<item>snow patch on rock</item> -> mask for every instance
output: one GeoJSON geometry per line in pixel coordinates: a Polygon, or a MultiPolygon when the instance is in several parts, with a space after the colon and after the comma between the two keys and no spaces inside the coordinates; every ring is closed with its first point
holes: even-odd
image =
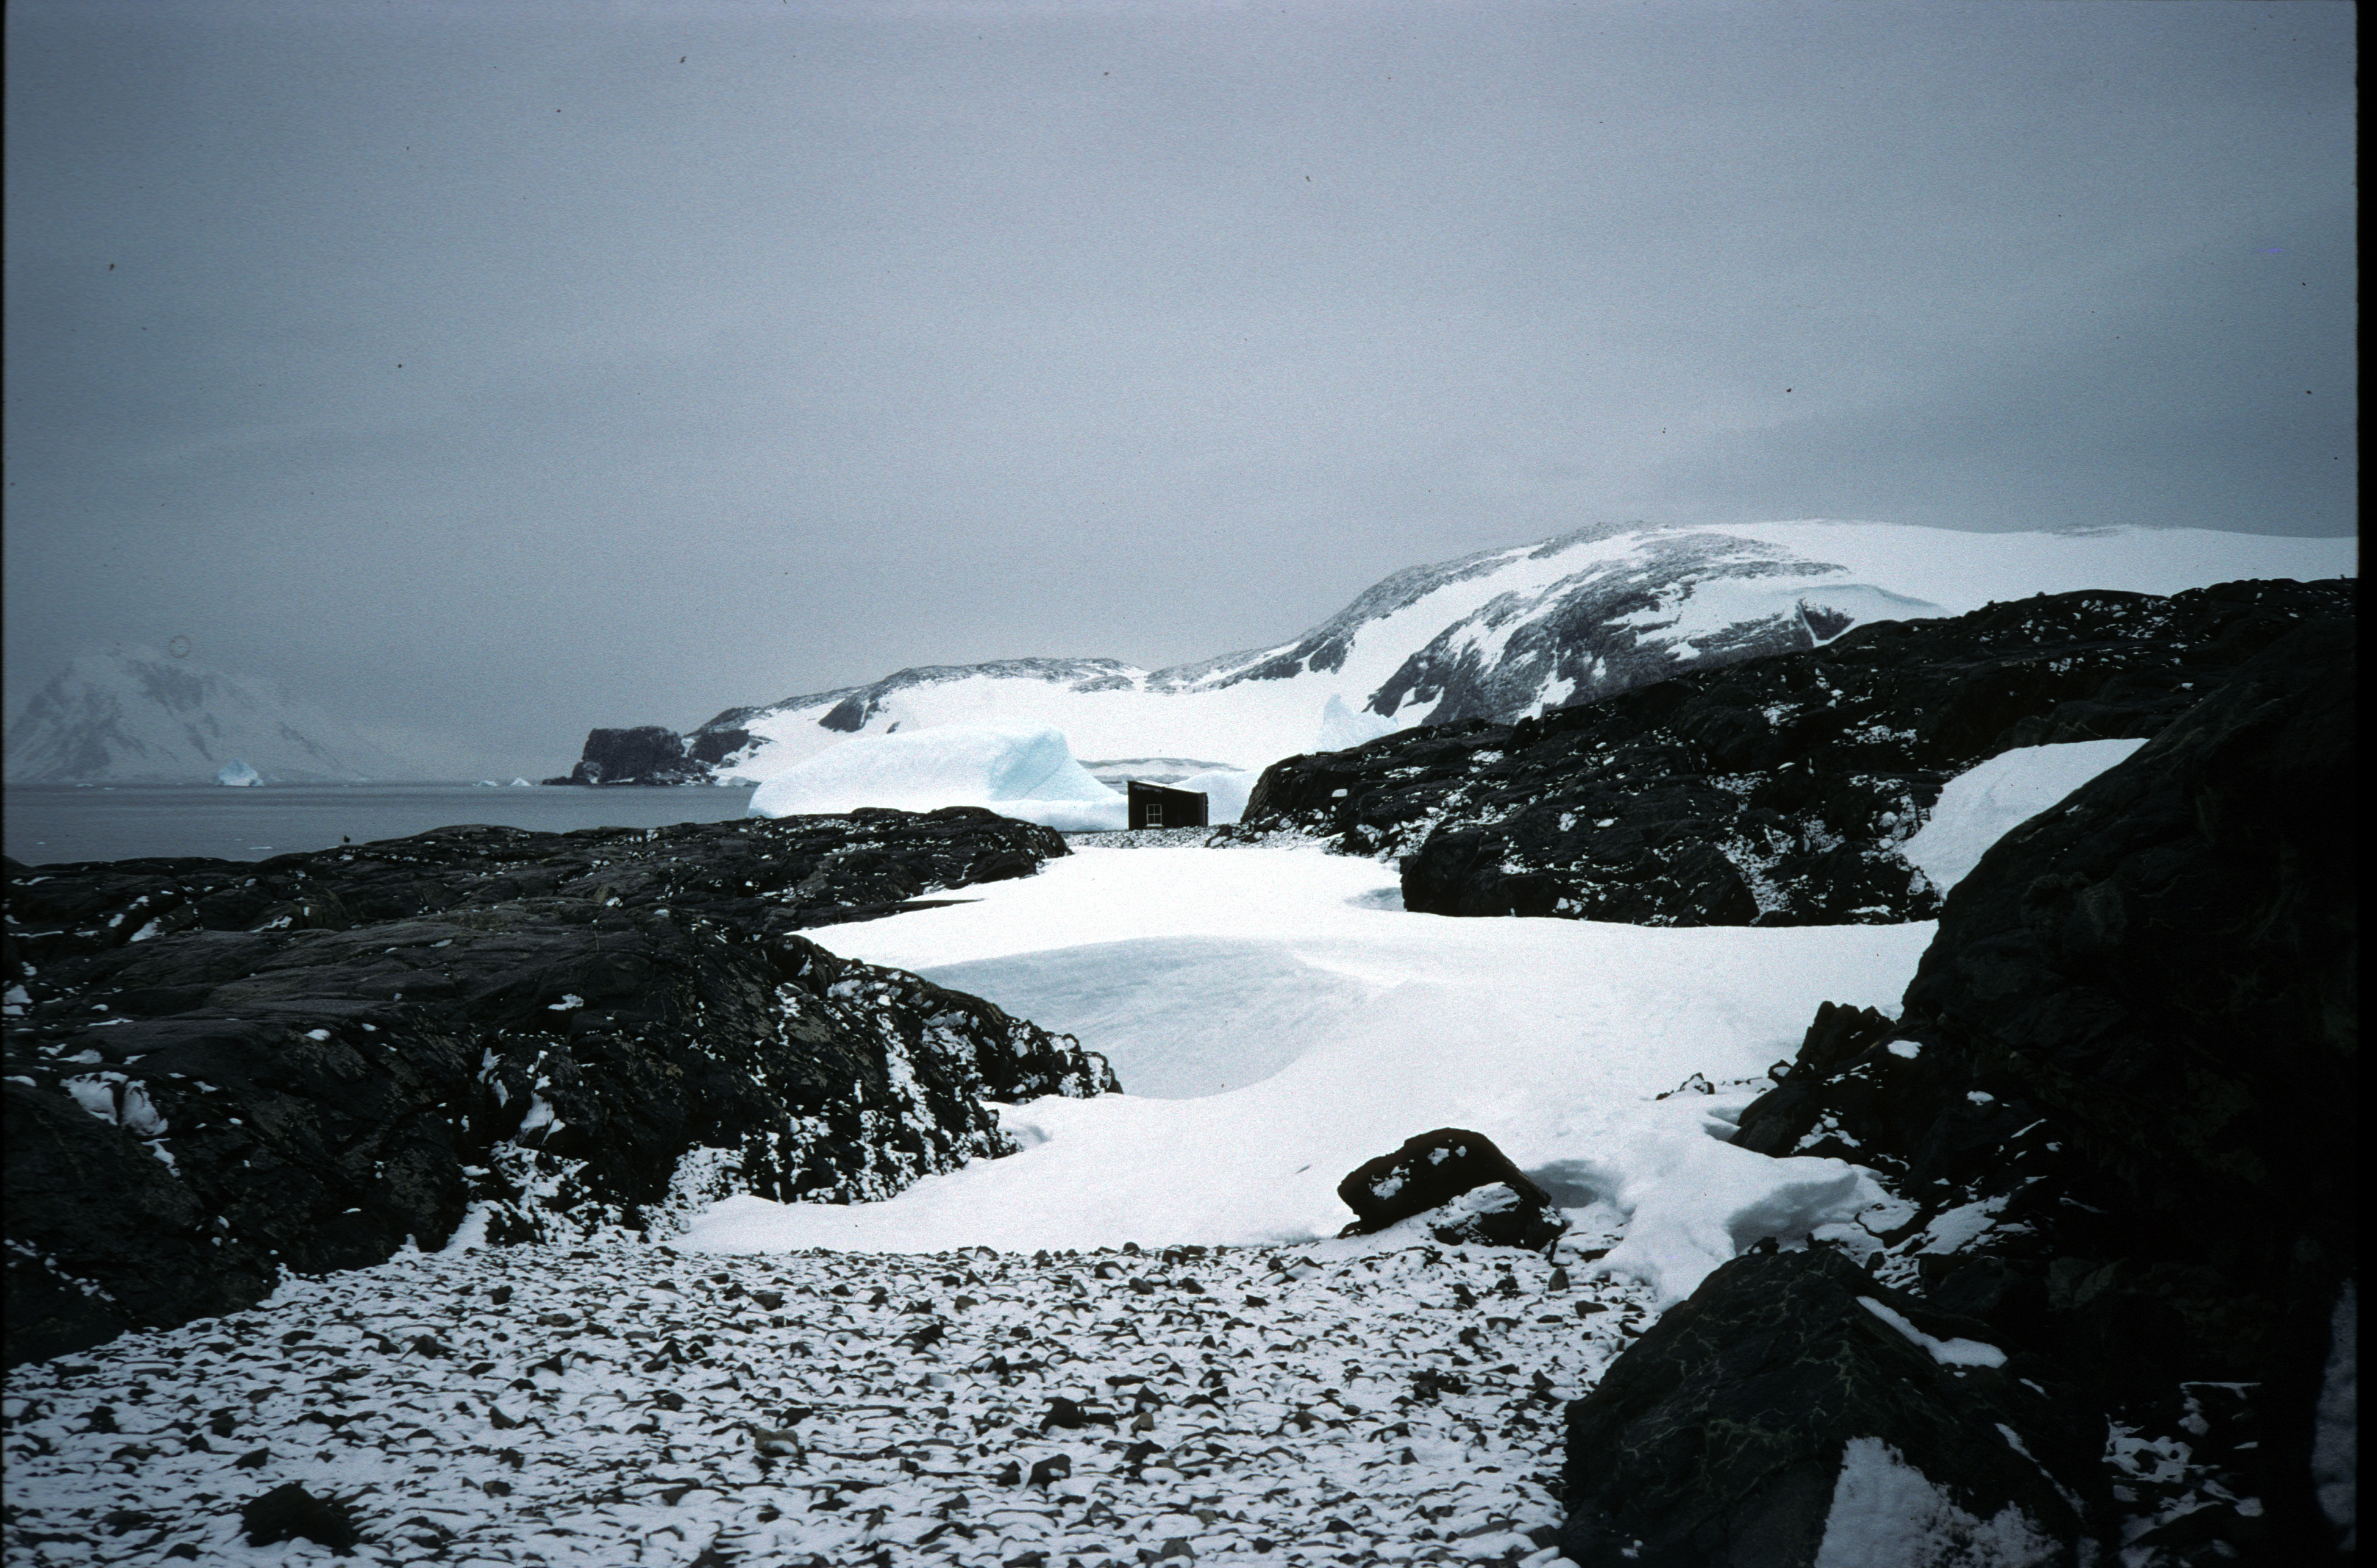
{"type": "Polygon", "coordinates": [[[2060,1545],[2011,1504],[1987,1522],[1961,1509],[1931,1479],[1907,1463],[1896,1450],[1878,1438],[1857,1438],[1846,1443],[1823,1538],[1815,1558],[1815,1568],[2026,1568],[2058,1560],[2060,1545]]]}
{"type": "Polygon", "coordinates": [[[1923,827],[1904,843],[1899,853],[1943,894],[1971,871],[1989,847],[2021,823],[2050,808],[2094,778],[2123,761],[2147,743],[2142,738],[2124,738],[2021,748],[2000,754],[1949,781],[1923,827]]]}

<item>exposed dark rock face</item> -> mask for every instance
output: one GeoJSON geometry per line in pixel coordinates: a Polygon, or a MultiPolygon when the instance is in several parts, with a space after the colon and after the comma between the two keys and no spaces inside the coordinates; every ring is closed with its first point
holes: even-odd
{"type": "MultiPolygon", "coordinates": [[[[1871,1274],[2006,1351],[2055,1407],[2051,1425],[2104,1454],[2084,1464],[2033,1442],[2032,1453],[2082,1504],[2101,1557],[2144,1564],[2246,1560],[2291,1564],[2335,1561],[2337,1532],[2312,1492],[2312,1447],[2335,1315],[2358,1275],[2354,631],[2323,618],[2276,640],[2123,763],[2002,839],[1951,893],[1899,1019],[1826,1006],[1779,1087],[1744,1110],[1737,1143],[1758,1153],[1835,1155],[1876,1169],[1910,1207],[1865,1258],[1871,1274]]],[[[1714,1274],[1688,1305],[1690,1329],[1751,1357],[1771,1327],[1738,1281],[1775,1264],[1740,1258],[1714,1274]]],[[[1689,1370],[1654,1334],[1621,1359],[1602,1389],[1658,1388],[1689,1370]]],[[[1615,1428],[1579,1415],[1570,1473],[1588,1478],[1631,1463],[1615,1428]]],[[[1612,1527],[1647,1536],[1654,1517],[1611,1502],[1612,1527]]],[[[1874,1429],[1941,1483],[1962,1472],[1929,1468],[1893,1427],[1874,1429]]],[[[1703,1552],[1675,1562],[1742,1562],[1703,1552]]]]}
{"type": "Polygon", "coordinates": [[[1438,914],[1556,916],[1654,925],[1892,923],[1936,916],[1939,894],[1898,853],[1953,775],[2011,748],[2064,741],[2154,736],[2258,651],[2308,621],[2348,618],[2356,592],[2349,582],[2231,582],[2169,597],[2100,592],[2043,596],[1940,620],[1863,623],[1822,647],[1695,672],[1512,724],[1479,721],[1408,730],[1351,750],[1287,759],[1265,771],[1232,838],[1288,830],[1327,837],[1347,853],[1401,856],[1405,907],[1438,914]]]}
{"type": "Polygon", "coordinates": [[[1941,1343],[1974,1345],[1978,1326],[1878,1284],[1830,1249],[1778,1253],[1771,1244],[1722,1268],[1623,1354],[1591,1394],[1569,1407],[1568,1521],[1560,1546],[1578,1568],[1802,1568],[1814,1561],[1834,1506],[1844,1451],[1852,1440],[1880,1438],[1977,1523],[2017,1511],[1999,1530],[2067,1543],[2054,1558],[2011,1560],[2074,1562],[2082,1519],[2048,1473],[2022,1450],[2072,1471],[2095,1465],[2095,1435],[2062,1429],[2054,1402],[2017,1381],[2031,1370],[2020,1365],[1946,1364],[1865,1303],[1871,1300],[1941,1343]]]}
{"type": "Polygon", "coordinates": [[[8,1357],[11,1363],[255,1303],[281,1275],[371,1264],[412,1240],[434,1249],[467,1222],[498,1241],[647,1227],[729,1190],[822,1202],[887,1197],[923,1175],[1012,1150],[982,1101],[1113,1090],[1104,1059],[981,1001],[901,973],[839,960],[794,929],[912,906],[914,893],[1028,873],[1064,849],[1058,834],[974,808],[554,833],[470,827],[254,864],[173,859],[29,868],[10,864],[7,962],[24,999],[12,999],[7,1049],[8,1357]]]}
{"type": "Polygon", "coordinates": [[[1698,669],[1816,646],[1848,624],[1847,617],[1802,602],[1794,611],[1739,623],[1681,650],[1657,623],[1663,599],[1673,594],[1679,579],[1694,582],[1800,575],[1811,563],[1778,555],[1770,545],[1721,534],[1679,533],[1666,538],[1659,550],[1629,565],[1608,562],[1566,587],[1548,605],[1519,593],[1500,595],[1478,611],[1447,627],[1403,664],[1366,705],[1369,711],[1392,715],[1407,703],[1427,704],[1432,724],[1490,718],[1526,711],[1547,687],[1562,682],[1581,701],[1601,700],[1672,676],[1682,658],[1698,669]]]}
{"type": "Polygon", "coordinates": [[[682,736],[666,727],[647,725],[629,728],[596,728],[590,731],[580,760],[567,776],[544,780],[547,784],[627,784],[658,785],[708,784],[712,776],[710,764],[731,749],[721,736],[701,736],[702,748],[718,754],[705,759],[689,752],[682,736]]]}
{"type": "Polygon", "coordinates": [[[699,730],[691,735],[687,745],[687,756],[711,770],[750,745],[752,738],[747,731],[729,725],[699,730]]]}
{"type": "Polygon", "coordinates": [[[1372,1234],[1415,1215],[1429,1215],[1431,1233],[1446,1243],[1471,1242],[1543,1250],[1566,1230],[1566,1222],[1548,1195],[1482,1133],[1449,1128],[1415,1135],[1392,1153],[1374,1157],[1349,1173],[1339,1185],[1338,1195],[1358,1216],[1340,1232],[1345,1236],[1372,1234]]]}
{"type": "Polygon", "coordinates": [[[1472,1189],[1423,1215],[1429,1235],[1439,1242],[1516,1248],[1531,1251],[1547,1251],[1568,1229],[1567,1221],[1556,1208],[1512,1185],[1498,1182],[1472,1189]]]}

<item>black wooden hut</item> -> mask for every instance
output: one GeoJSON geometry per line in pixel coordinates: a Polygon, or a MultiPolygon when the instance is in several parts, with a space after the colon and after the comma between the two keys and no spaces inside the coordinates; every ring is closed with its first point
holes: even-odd
{"type": "Polygon", "coordinates": [[[1129,827],[1132,830],[1209,825],[1207,799],[1205,793],[1184,791],[1130,780],[1127,784],[1129,827]]]}

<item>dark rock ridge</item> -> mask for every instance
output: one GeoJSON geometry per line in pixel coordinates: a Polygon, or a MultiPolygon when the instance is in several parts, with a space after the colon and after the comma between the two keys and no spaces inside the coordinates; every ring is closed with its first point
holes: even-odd
{"type": "Polygon", "coordinates": [[[1435,914],[1554,916],[1655,925],[1893,923],[1936,916],[1940,895],[1899,854],[1952,776],[2012,748],[2064,741],[2154,736],[2244,661],[2302,624],[2349,617],[2356,590],[2349,581],[2229,583],[2168,597],[2103,591],[2041,596],[1943,619],[1860,624],[1822,647],[1687,674],[1599,701],[1509,724],[1476,721],[1405,731],[1350,750],[1286,759],[1265,771],[1232,838],[1290,832],[1323,836],[1347,853],[1401,856],[1404,907],[1435,914]]]}
{"type": "Polygon", "coordinates": [[[795,930],[919,905],[918,893],[1027,874],[1066,850],[1054,832],[962,808],[554,833],[473,826],[251,864],[190,859],[7,868],[7,1359],[13,1363],[256,1303],[286,1270],[310,1274],[380,1262],[409,1242],[436,1249],[467,1225],[497,1242],[654,1227],[726,1191],[836,1203],[889,1196],[924,1175],[1013,1150],[984,1102],[1114,1090],[1105,1059],[980,1000],[902,973],[840,960],[795,930]]]}
{"type": "Polygon", "coordinates": [[[1593,1568],[1639,1538],[1641,1564],[1809,1563],[1809,1498],[1833,1493],[1845,1438],[1881,1438],[1980,1521],[2011,1502],[2073,1557],[2084,1538],[2103,1562],[2336,1562],[2339,1530],[2313,1490],[2335,1449],[2319,1442],[2335,1323],[2347,1322],[2358,1270],[2355,630],[2324,618],[2276,639],[2132,757],[2000,841],[1951,894],[1898,1019],[1826,1005],[1779,1086],[1745,1109],[1736,1143],[1759,1154],[1834,1155],[1875,1169],[1906,1206],[1857,1245],[1874,1292],[1928,1335],[1977,1340],[2004,1352],[2003,1379],[1983,1367],[1938,1374],[1893,1353],[1842,1305],[1860,1272],[1839,1255],[1735,1259],[1625,1356],[1571,1418],[1571,1558],[1593,1568]],[[2078,1517],[1927,1433],[1988,1434],[2001,1421],[2078,1517]],[[1822,1422],[1786,1420],[1786,1388],[1807,1359],[1857,1370],[1869,1393],[1829,1401],[1822,1422]],[[1726,1436],[1687,1454],[1692,1431],[1726,1436]]]}
{"type": "Polygon", "coordinates": [[[1448,1244],[1469,1242],[1544,1251],[1564,1233],[1568,1225],[1550,1197],[1485,1135],[1464,1129],[1444,1128],[1409,1138],[1396,1150],[1364,1162],[1340,1182],[1337,1195],[1357,1216],[1341,1230],[1341,1236],[1370,1235],[1414,1216],[1427,1215],[1432,1236],[1448,1244]]]}

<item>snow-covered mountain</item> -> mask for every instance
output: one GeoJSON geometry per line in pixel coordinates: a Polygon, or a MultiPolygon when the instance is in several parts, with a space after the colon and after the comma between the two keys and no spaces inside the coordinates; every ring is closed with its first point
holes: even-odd
{"type": "Polygon", "coordinates": [[[1478,716],[1507,721],[1612,695],[1689,670],[1824,643],[1860,621],[1953,616],[1998,601],[2096,587],[2163,594],[2242,578],[2350,576],[2358,569],[2355,540],[2129,528],[2003,533],[1821,521],[1701,526],[1611,524],[1394,573],[1294,641],[1151,672],[1108,659],[1024,659],[905,669],[877,682],[727,710],[688,736],[688,751],[726,773],[762,781],[852,736],[989,721],[1054,724],[1094,773],[1105,759],[1169,757],[1254,770],[1288,754],[1342,748],[1392,730],[1478,716]]]}
{"type": "Polygon", "coordinates": [[[78,783],[204,783],[215,781],[227,766],[243,761],[267,783],[337,781],[410,776],[401,761],[318,709],[289,699],[266,683],[223,674],[147,648],[129,647],[76,658],[31,697],[7,727],[5,743],[5,778],[9,784],[78,783]]]}

